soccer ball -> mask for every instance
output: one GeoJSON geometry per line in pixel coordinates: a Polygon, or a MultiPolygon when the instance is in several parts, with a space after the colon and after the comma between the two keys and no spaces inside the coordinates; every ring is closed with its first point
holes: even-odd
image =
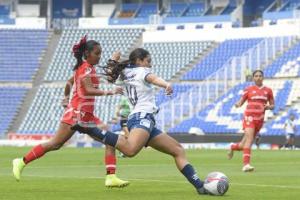
{"type": "Polygon", "coordinates": [[[207,191],[209,194],[214,195],[220,196],[224,195],[227,191],[229,187],[229,181],[226,175],[220,172],[212,172],[207,175],[207,176],[204,183],[204,187],[207,191]]]}

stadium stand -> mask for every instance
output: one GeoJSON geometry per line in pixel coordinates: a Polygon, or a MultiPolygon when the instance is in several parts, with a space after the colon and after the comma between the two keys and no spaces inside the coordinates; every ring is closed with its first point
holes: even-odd
{"type": "MultiPolygon", "coordinates": [[[[51,84],[45,84],[40,87],[30,107],[28,112],[25,117],[17,132],[23,134],[54,134],[58,127],[60,118],[62,115],[64,110],[61,105],[61,101],[63,97],[63,92],[64,86],[61,84],[53,83],[51,84]]],[[[115,105],[117,105],[119,98],[118,96],[108,96],[106,97],[96,97],[96,110],[95,112],[98,117],[105,122],[110,121],[114,115],[115,105]]],[[[113,87],[110,85],[102,84],[101,89],[107,90],[113,87]]]]}
{"type": "MultiPolygon", "coordinates": [[[[198,113],[193,117],[184,121],[175,127],[170,129],[169,131],[175,133],[187,133],[190,127],[197,127],[203,129],[204,132],[208,134],[215,133],[237,133],[241,131],[241,124],[242,116],[245,106],[238,109],[233,106],[239,99],[242,92],[245,87],[252,83],[246,82],[247,83],[240,84],[235,87],[212,104],[208,106],[203,110],[198,113]]],[[[297,99],[298,95],[296,96],[291,93],[292,87],[294,88],[298,82],[289,81],[283,80],[265,80],[265,84],[273,89],[276,105],[274,112],[275,115],[279,113],[287,105],[291,102],[297,99]]],[[[274,115],[270,112],[266,113],[266,117],[271,117],[274,115]]]]}
{"type": "Polygon", "coordinates": [[[182,76],[181,80],[202,80],[206,77],[215,72],[222,67],[224,63],[232,57],[241,55],[252,47],[259,43],[263,39],[260,38],[256,39],[241,39],[227,40],[223,42],[216,48],[207,56],[196,65],[193,69],[189,71],[184,75],[182,76]]]}
{"type": "Polygon", "coordinates": [[[300,42],[299,42],[281,56],[274,61],[273,63],[266,67],[265,72],[265,76],[268,77],[295,77],[300,75],[299,70],[300,59],[299,55],[300,51],[300,42]]]}
{"type": "Polygon", "coordinates": [[[150,15],[157,14],[157,5],[155,4],[149,3],[146,3],[142,4],[139,8],[137,12],[136,18],[146,18],[150,16],[150,15]]]}
{"type": "Polygon", "coordinates": [[[0,114],[1,112],[0,121],[0,137],[1,137],[7,132],[10,125],[16,116],[19,109],[22,103],[23,98],[24,98],[28,89],[23,87],[11,87],[13,86],[5,87],[1,86],[0,89],[0,114]]]}
{"type": "Polygon", "coordinates": [[[46,30],[23,30],[5,29],[0,30],[0,68],[1,72],[0,77],[0,81],[30,82],[33,78],[40,65],[43,53],[46,49],[49,36],[49,32],[46,30]]]}
{"type": "Polygon", "coordinates": [[[93,39],[100,42],[103,51],[100,65],[104,66],[114,51],[119,50],[124,54],[133,46],[144,30],[142,29],[78,29],[71,29],[69,30],[64,30],[58,45],[51,63],[47,71],[45,78],[46,81],[54,81],[61,80],[66,81],[72,74],[72,66],[74,66],[76,61],[73,57],[71,50],[73,45],[80,40],[80,38],[87,34],[89,39],[93,39]]]}
{"type": "Polygon", "coordinates": [[[144,48],[148,50],[151,54],[152,58],[153,71],[160,76],[168,80],[169,80],[178,72],[188,64],[196,60],[198,56],[199,56],[211,46],[212,42],[207,41],[201,42],[194,41],[192,42],[173,42],[151,43],[144,43],[144,48]]]}
{"type": "Polygon", "coordinates": [[[205,7],[203,3],[191,3],[188,8],[184,13],[183,16],[190,17],[199,16],[203,15],[204,11],[205,11],[205,7]]]}

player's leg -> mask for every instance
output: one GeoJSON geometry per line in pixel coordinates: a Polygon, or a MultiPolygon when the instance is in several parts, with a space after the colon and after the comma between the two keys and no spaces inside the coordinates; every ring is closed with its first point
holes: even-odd
{"type": "MultiPolygon", "coordinates": [[[[121,119],[120,121],[120,125],[122,128],[122,132],[124,133],[124,137],[127,139],[129,135],[129,131],[127,125],[127,119],[121,119]]],[[[123,157],[127,157],[121,152],[119,152],[119,156],[125,158],[123,157]]]]}
{"type": "Polygon", "coordinates": [[[105,153],[105,157],[106,173],[107,171],[105,182],[105,186],[108,187],[125,187],[129,185],[129,182],[127,181],[122,180],[117,177],[115,173],[116,169],[116,161],[115,148],[111,146],[107,145],[106,144],[105,153]]]}
{"type": "MultiPolygon", "coordinates": [[[[158,133],[157,134],[157,135],[150,140],[148,144],[150,146],[155,149],[159,151],[170,155],[174,158],[176,165],[178,169],[196,189],[198,193],[202,194],[206,193],[203,187],[204,182],[200,180],[194,168],[188,161],[186,157],[185,152],[182,146],[174,139],[168,135],[163,133],[162,134],[158,133]]],[[[153,130],[158,132],[158,129],[153,130]]]]}
{"type": "Polygon", "coordinates": [[[234,155],[234,151],[240,151],[242,150],[246,139],[245,135],[244,134],[241,141],[236,143],[232,143],[230,146],[230,148],[227,154],[229,160],[232,159],[233,155],[234,155]]]}
{"type": "Polygon", "coordinates": [[[294,134],[290,134],[289,147],[291,149],[293,149],[294,145],[294,134]]]}
{"type": "MultiPolygon", "coordinates": [[[[124,181],[120,179],[116,176],[116,160],[117,162],[116,156],[116,152],[115,148],[109,145],[105,145],[105,156],[104,161],[105,159],[106,173],[105,186],[108,187],[125,187],[130,184],[129,183],[128,181],[124,181]]],[[[93,120],[97,125],[100,129],[108,131],[108,126],[99,119],[98,118],[94,116],[93,119],[93,120]]]]}
{"type": "Polygon", "coordinates": [[[140,113],[135,113],[128,122],[128,127],[130,131],[129,137],[126,139],[124,136],[113,133],[109,131],[104,131],[96,127],[86,127],[82,124],[77,124],[71,127],[72,129],[89,135],[95,139],[106,144],[114,147],[119,150],[127,156],[132,157],[136,155],[145,145],[150,135],[150,132],[154,125],[154,122],[147,118],[147,114],[141,118],[140,113]],[[130,127],[134,127],[131,130],[130,127]]]}
{"type": "Polygon", "coordinates": [[[258,150],[260,147],[261,135],[259,134],[257,134],[255,138],[255,144],[258,150]]]}
{"type": "Polygon", "coordinates": [[[47,152],[60,149],[65,142],[71,138],[74,133],[74,131],[70,129],[71,126],[65,123],[60,123],[59,129],[51,140],[45,143],[41,144],[38,145],[34,147],[22,158],[17,158],[13,160],[13,174],[17,181],[21,180],[20,179],[21,174],[24,167],[31,162],[43,156],[47,152]]]}
{"type": "Polygon", "coordinates": [[[254,138],[255,132],[255,128],[246,128],[245,131],[245,137],[246,139],[244,144],[243,153],[243,165],[244,165],[242,170],[245,172],[253,171],[254,169],[255,168],[250,165],[251,153],[251,148],[254,138]]]}

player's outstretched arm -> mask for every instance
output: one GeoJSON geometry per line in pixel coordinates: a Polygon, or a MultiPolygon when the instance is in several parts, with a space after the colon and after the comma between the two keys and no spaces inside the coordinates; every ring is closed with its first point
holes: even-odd
{"type": "Polygon", "coordinates": [[[108,91],[100,90],[96,88],[94,88],[90,77],[85,77],[82,82],[83,85],[85,90],[85,95],[90,96],[103,96],[119,94],[123,94],[123,89],[119,87],[117,87],[112,91],[108,91]]]}
{"type": "Polygon", "coordinates": [[[145,78],[146,81],[150,83],[152,83],[152,84],[165,89],[166,93],[166,95],[170,95],[174,92],[173,91],[171,84],[166,81],[163,79],[154,74],[150,73],[152,74],[148,74],[145,78]]]}

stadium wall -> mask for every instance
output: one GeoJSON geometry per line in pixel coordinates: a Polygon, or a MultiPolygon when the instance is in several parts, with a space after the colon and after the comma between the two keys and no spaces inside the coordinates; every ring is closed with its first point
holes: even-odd
{"type": "Polygon", "coordinates": [[[4,23],[0,23],[0,29],[3,28],[8,28],[25,29],[46,29],[46,18],[27,17],[26,17],[22,17],[14,19],[14,23],[8,24],[4,23]]]}
{"type": "Polygon", "coordinates": [[[254,27],[248,28],[242,28],[236,29],[237,28],[232,28],[224,29],[226,28],[218,29],[194,29],[192,32],[190,29],[182,30],[175,30],[155,31],[151,32],[147,31],[143,33],[143,42],[160,42],[165,41],[163,42],[188,41],[205,41],[210,40],[219,41],[223,41],[227,39],[257,38],[268,37],[289,36],[299,34],[299,32],[295,32],[296,28],[294,25],[282,25],[280,26],[254,27]]]}

